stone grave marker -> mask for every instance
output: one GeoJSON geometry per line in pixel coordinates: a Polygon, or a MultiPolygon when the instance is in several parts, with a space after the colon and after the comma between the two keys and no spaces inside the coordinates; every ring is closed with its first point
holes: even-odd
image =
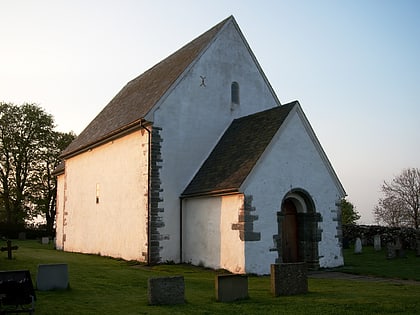
{"type": "Polygon", "coordinates": [[[305,262],[298,263],[289,263],[271,264],[271,291],[274,296],[294,295],[307,293],[308,291],[307,266],[305,262]]]}
{"type": "Polygon", "coordinates": [[[215,284],[216,300],[220,302],[230,302],[244,299],[248,298],[248,277],[245,275],[233,275],[230,274],[226,275],[217,275],[215,278],[215,284]]]}
{"type": "Polygon", "coordinates": [[[374,250],[376,251],[380,251],[381,249],[381,236],[379,235],[374,235],[374,250]]]}
{"type": "Polygon", "coordinates": [[[171,277],[157,277],[148,279],[148,301],[150,305],[162,305],[185,304],[185,293],[184,276],[173,276],[171,277]]]}
{"type": "Polygon", "coordinates": [[[49,244],[49,237],[43,237],[41,238],[41,242],[44,246],[45,245],[49,244]]]}
{"type": "Polygon", "coordinates": [[[420,232],[417,232],[416,243],[416,256],[419,257],[420,257],[420,232]]]}
{"type": "Polygon", "coordinates": [[[26,232],[19,232],[18,237],[19,240],[26,240],[26,232]]]}
{"type": "Polygon", "coordinates": [[[386,258],[389,259],[395,259],[397,255],[396,252],[395,244],[392,242],[388,242],[387,245],[387,250],[386,254],[387,252],[386,258]]]}
{"type": "Polygon", "coordinates": [[[7,240],[6,242],[7,246],[0,249],[2,252],[7,251],[8,255],[8,259],[11,260],[12,258],[12,252],[13,250],[17,250],[18,248],[18,246],[12,246],[11,244],[11,240],[7,240]]]}
{"type": "Polygon", "coordinates": [[[362,252],[362,242],[360,238],[356,238],[354,250],[355,255],[356,254],[361,254],[362,252]]]}
{"type": "Polygon", "coordinates": [[[69,285],[68,270],[68,265],[63,263],[64,264],[42,264],[38,265],[38,270],[36,284],[37,289],[41,291],[64,290],[68,289],[69,285]]]}

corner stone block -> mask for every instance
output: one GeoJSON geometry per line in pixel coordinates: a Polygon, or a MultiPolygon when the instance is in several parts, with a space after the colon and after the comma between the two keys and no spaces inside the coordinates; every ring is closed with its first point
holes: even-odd
{"type": "Polygon", "coordinates": [[[227,274],[229,275],[217,275],[215,278],[215,286],[216,300],[220,302],[230,302],[238,300],[247,299],[248,297],[248,277],[245,275],[233,275],[227,274]]]}
{"type": "Polygon", "coordinates": [[[184,276],[174,276],[172,277],[164,277],[148,278],[148,299],[149,305],[164,305],[185,304],[185,293],[184,276]]]}

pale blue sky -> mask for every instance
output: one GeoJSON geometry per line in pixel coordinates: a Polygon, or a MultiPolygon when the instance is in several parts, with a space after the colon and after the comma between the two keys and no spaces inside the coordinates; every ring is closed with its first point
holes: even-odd
{"type": "Polygon", "coordinates": [[[282,103],[299,100],[318,137],[348,194],[348,198],[362,215],[361,223],[373,223],[372,210],[380,196],[380,186],[384,180],[390,180],[404,168],[420,166],[420,1],[412,0],[378,1],[374,0],[330,1],[239,1],[235,0],[181,1],[74,0],[70,1],[50,0],[0,0],[0,101],[17,103],[30,102],[37,103],[54,116],[59,130],[80,132],[126,83],[228,16],[234,16],[282,103]]]}

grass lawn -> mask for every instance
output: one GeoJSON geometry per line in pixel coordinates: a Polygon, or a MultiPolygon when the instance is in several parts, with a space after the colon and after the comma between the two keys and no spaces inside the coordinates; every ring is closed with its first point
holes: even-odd
{"type": "Polygon", "coordinates": [[[350,273],[368,275],[391,278],[407,279],[420,281],[420,257],[415,257],[415,251],[407,251],[407,258],[386,259],[386,253],[385,249],[377,252],[371,247],[363,247],[363,254],[354,254],[353,248],[344,250],[345,262],[345,266],[338,269],[342,271],[350,273]]]}
{"type": "MultiPolygon", "coordinates": [[[[0,253],[0,270],[8,270],[29,269],[35,283],[38,263],[67,263],[69,267],[70,289],[66,291],[55,291],[45,292],[37,291],[36,314],[169,314],[324,314],[420,314],[420,285],[412,285],[327,279],[309,279],[309,293],[304,295],[273,298],[270,293],[270,277],[249,277],[249,299],[232,303],[220,303],[215,301],[214,282],[216,271],[185,265],[163,265],[149,267],[130,262],[103,257],[55,251],[51,245],[42,245],[34,241],[13,241],[13,245],[18,245],[19,249],[15,251],[13,260],[7,260],[7,253],[0,253]],[[174,306],[147,306],[147,278],[154,276],[166,276],[168,275],[183,275],[185,279],[186,295],[186,304],[174,306]]],[[[420,259],[411,255],[406,259],[391,262],[385,259],[385,253],[377,253],[364,248],[364,254],[354,255],[350,250],[345,252],[347,265],[339,270],[363,273],[388,275],[394,277],[410,278],[418,279],[420,272],[420,259]]]]}

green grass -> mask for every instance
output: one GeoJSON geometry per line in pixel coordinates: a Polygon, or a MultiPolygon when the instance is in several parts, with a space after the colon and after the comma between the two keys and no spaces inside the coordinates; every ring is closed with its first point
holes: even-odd
{"type": "MultiPolygon", "coordinates": [[[[274,298],[270,294],[270,277],[249,277],[249,299],[232,303],[220,303],[215,300],[214,283],[216,271],[185,265],[163,265],[149,267],[130,262],[91,255],[86,255],[56,251],[50,246],[40,244],[34,241],[14,241],[20,248],[14,252],[14,260],[6,260],[7,253],[0,253],[0,270],[8,270],[29,269],[35,283],[38,263],[67,263],[69,267],[70,289],[66,291],[37,292],[36,314],[187,314],[324,314],[418,314],[420,307],[420,285],[412,285],[327,279],[309,279],[309,293],[304,295],[274,298]],[[186,294],[186,304],[174,306],[148,306],[147,301],[147,278],[154,276],[165,276],[168,275],[183,275],[185,279],[186,294]]],[[[355,255],[348,251],[344,252],[349,264],[342,270],[362,272],[364,268],[373,275],[375,254],[378,259],[385,260],[385,254],[370,252],[364,249],[363,255],[355,255]]],[[[411,255],[406,261],[417,269],[410,272],[419,274],[419,259],[411,255]]],[[[398,267],[406,262],[396,261],[398,267]]],[[[376,270],[383,268],[379,266],[376,270]]]]}
{"type": "Polygon", "coordinates": [[[353,248],[344,250],[345,262],[345,266],[339,269],[345,272],[357,274],[370,275],[389,278],[407,279],[420,281],[420,257],[415,257],[414,251],[407,251],[407,258],[386,259],[386,251],[383,249],[377,252],[371,247],[363,247],[363,254],[354,254],[353,248]]]}

